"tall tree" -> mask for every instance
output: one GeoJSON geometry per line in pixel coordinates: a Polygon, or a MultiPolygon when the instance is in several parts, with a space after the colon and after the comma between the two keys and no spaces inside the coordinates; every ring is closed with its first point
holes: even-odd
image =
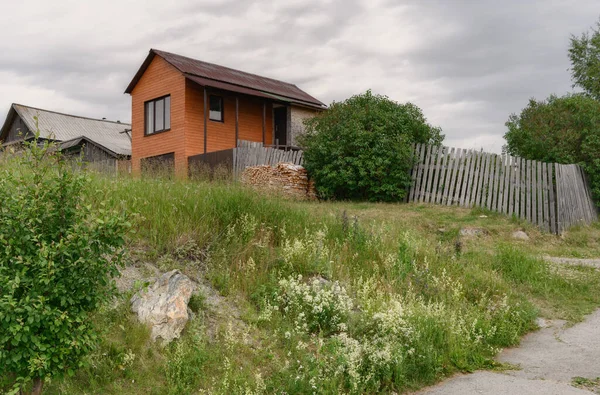
{"type": "Polygon", "coordinates": [[[600,21],[598,21],[595,27],[592,27],[589,32],[585,32],[580,36],[571,36],[569,52],[569,56],[571,63],[571,74],[574,85],[582,88],[587,94],[600,101],[600,21]]]}
{"type": "Polygon", "coordinates": [[[563,163],[578,163],[585,169],[590,179],[592,190],[596,201],[600,204],[600,101],[583,94],[572,94],[561,97],[551,96],[546,101],[538,101],[531,99],[527,107],[518,115],[512,114],[506,124],[508,131],[504,136],[507,144],[503,149],[512,155],[540,161],[563,163]]]}

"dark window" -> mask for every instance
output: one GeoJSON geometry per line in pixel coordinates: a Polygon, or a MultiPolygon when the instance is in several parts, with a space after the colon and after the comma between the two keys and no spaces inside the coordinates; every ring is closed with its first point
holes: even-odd
{"type": "Polygon", "coordinates": [[[169,130],[170,128],[170,96],[166,96],[161,98],[145,102],[145,134],[148,135],[169,130]]]}
{"type": "Polygon", "coordinates": [[[222,122],[224,121],[223,112],[223,97],[211,95],[209,100],[210,104],[209,119],[213,121],[217,121],[222,122]]]}

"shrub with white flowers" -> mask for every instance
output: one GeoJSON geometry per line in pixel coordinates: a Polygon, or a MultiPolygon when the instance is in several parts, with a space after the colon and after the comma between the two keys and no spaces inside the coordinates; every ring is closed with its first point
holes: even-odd
{"type": "Polygon", "coordinates": [[[280,289],[277,298],[282,314],[294,320],[296,332],[300,333],[305,332],[314,333],[318,332],[329,333],[347,330],[347,320],[353,308],[353,303],[345,288],[337,282],[328,283],[315,278],[308,282],[304,282],[302,276],[298,276],[279,280],[280,289]]]}

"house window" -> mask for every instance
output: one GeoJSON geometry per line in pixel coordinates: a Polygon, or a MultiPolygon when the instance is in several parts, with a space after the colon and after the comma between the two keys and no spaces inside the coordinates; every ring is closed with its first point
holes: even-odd
{"type": "Polygon", "coordinates": [[[160,132],[170,130],[170,96],[165,96],[160,98],[145,102],[145,134],[149,135],[160,132]]]}
{"type": "Polygon", "coordinates": [[[223,99],[221,96],[217,96],[211,95],[209,102],[210,106],[209,117],[210,120],[215,121],[224,122],[223,113],[223,99]]]}

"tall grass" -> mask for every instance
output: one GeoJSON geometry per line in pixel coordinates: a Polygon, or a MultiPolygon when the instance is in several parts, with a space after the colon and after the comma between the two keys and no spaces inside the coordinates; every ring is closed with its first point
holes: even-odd
{"type": "MultiPolygon", "coordinates": [[[[514,247],[498,243],[486,249],[463,251],[456,247],[457,231],[444,232],[436,239],[427,234],[437,230],[399,227],[392,217],[403,213],[403,206],[364,205],[364,209],[377,208],[381,213],[367,221],[341,211],[339,204],[300,204],[262,195],[230,182],[214,182],[91,177],[87,197],[88,203],[128,211],[135,215],[135,232],[130,235],[131,250],[141,251],[143,260],[179,268],[192,266],[240,311],[238,318],[227,319],[201,306],[181,339],[162,350],[149,342],[147,333],[127,314],[127,299],[96,317],[108,330],[87,367],[74,377],[50,384],[50,393],[194,393],[200,391],[215,393],[393,393],[418,388],[458,371],[495,367],[494,356],[502,347],[518,344],[521,335],[535,328],[534,320],[539,311],[576,320],[600,304],[600,275],[583,269],[555,269],[514,247]]],[[[477,212],[470,216],[444,209],[448,221],[468,222],[482,214],[477,212]]],[[[429,209],[418,209],[427,217],[429,209]]]]}

